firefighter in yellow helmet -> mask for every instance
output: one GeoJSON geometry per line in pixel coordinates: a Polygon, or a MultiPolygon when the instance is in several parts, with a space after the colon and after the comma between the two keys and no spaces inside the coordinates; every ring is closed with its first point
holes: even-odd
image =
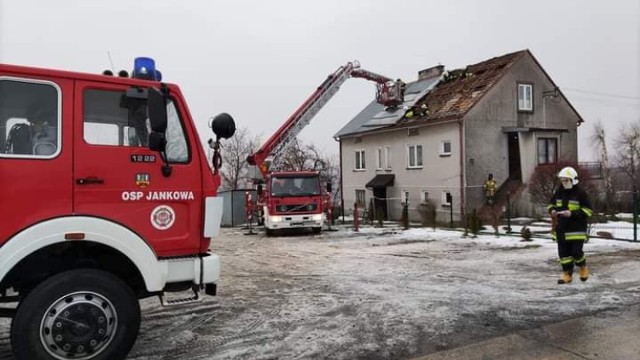
{"type": "Polygon", "coordinates": [[[578,175],[575,169],[571,167],[565,167],[558,174],[561,185],[555,192],[548,207],[549,213],[558,221],[552,236],[557,242],[558,254],[563,273],[557,284],[564,284],[571,283],[574,266],[578,266],[580,279],[585,282],[589,276],[589,272],[583,250],[583,246],[587,238],[587,220],[593,213],[588,196],[585,191],[578,187],[578,175]]]}

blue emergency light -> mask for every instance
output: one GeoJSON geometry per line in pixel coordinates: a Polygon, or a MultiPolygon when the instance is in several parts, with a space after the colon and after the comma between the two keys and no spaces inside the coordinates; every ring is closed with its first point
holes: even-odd
{"type": "Polygon", "coordinates": [[[134,59],[134,68],[132,72],[132,78],[135,78],[149,80],[161,81],[162,76],[160,71],[156,69],[155,65],[155,61],[151,58],[145,57],[138,57],[134,59]]]}

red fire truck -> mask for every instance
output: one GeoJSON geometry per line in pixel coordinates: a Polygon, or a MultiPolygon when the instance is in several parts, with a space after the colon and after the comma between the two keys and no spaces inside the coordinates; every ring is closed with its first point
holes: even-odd
{"type": "Polygon", "coordinates": [[[209,251],[211,239],[218,235],[222,211],[222,199],[216,196],[219,183],[219,140],[233,136],[236,124],[228,114],[219,114],[211,124],[216,139],[210,141],[214,162],[209,164],[179,86],[163,83],[152,59],[137,58],[132,75],[91,74],[0,64],[0,220],[0,301],[7,304],[0,309],[0,316],[11,317],[11,344],[17,359],[123,359],[135,342],[140,324],[139,299],[157,295],[164,306],[202,300],[202,293],[215,296],[220,270],[219,257],[209,251]],[[178,291],[186,293],[169,299],[164,294],[178,291]]]}
{"type": "MultiPolygon", "coordinates": [[[[283,170],[282,163],[284,156],[300,132],[337,92],[342,84],[351,77],[362,78],[376,82],[376,101],[387,107],[394,108],[403,104],[405,84],[399,79],[395,81],[384,76],[362,69],[358,61],[353,61],[341,66],[325,80],[263,145],[260,149],[246,159],[251,166],[257,167],[258,171],[252,171],[257,175],[253,182],[257,184],[258,198],[256,202],[258,223],[264,225],[267,235],[271,235],[275,230],[294,228],[310,228],[317,233],[321,232],[323,222],[327,211],[331,205],[331,184],[327,184],[326,193],[321,185],[319,171],[283,170]]],[[[252,203],[247,201],[248,214],[252,212],[252,203]]]]}

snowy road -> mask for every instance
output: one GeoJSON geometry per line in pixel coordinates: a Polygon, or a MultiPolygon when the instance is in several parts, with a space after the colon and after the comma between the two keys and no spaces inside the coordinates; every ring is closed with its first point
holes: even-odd
{"type": "MultiPolygon", "coordinates": [[[[155,298],[143,301],[143,321],[139,337],[128,359],[318,359],[405,359],[484,340],[519,330],[532,328],[609,309],[618,309],[640,302],[640,244],[597,239],[590,240],[585,249],[594,274],[588,282],[561,286],[555,283],[560,270],[556,262],[555,243],[545,238],[522,243],[518,237],[484,235],[477,238],[463,238],[459,232],[434,231],[430,229],[400,230],[388,229],[368,229],[355,233],[348,229],[315,235],[273,237],[247,236],[240,229],[223,229],[223,237],[212,244],[213,249],[221,255],[223,272],[218,295],[196,306],[161,308],[155,298]]],[[[10,359],[7,321],[0,323],[0,359],[10,359]]]]}

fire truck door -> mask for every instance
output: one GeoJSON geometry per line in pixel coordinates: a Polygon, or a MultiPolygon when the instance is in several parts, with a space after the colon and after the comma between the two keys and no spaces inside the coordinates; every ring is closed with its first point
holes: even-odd
{"type": "Polygon", "coordinates": [[[69,215],[72,209],[71,169],[72,139],[69,129],[71,125],[72,97],[62,96],[73,91],[73,82],[67,79],[41,77],[37,79],[31,78],[22,78],[13,74],[0,74],[0,175],[0,246],[7,239],[28,227],[44,220],[69,215]]]}
{"type": "Polygon", "coordinates": [[[181,118],[181,104],[171,99],[168,103],[167,155],[172,171],[169,177],[162,174],[162,160],[159,153],[148,149],[149,123],[146,114],[146,100],[126,97],[126,86],[85,83],[76,84],[76,113],[79,118],[74,131],[76,146],[74,161],[74,213],[100,217],[121,224],[143,237],[154,249],[158,256],[173,256],[192,253],[199,248],[202,235],[202,183],[197,151],[192,150],[198,143],[181,118]]]}

